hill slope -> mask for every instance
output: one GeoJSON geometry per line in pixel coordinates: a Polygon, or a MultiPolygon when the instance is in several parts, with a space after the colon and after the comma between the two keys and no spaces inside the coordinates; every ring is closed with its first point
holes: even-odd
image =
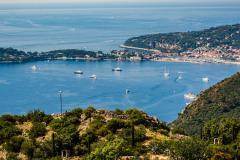
{"type": "Polygon", "coordinates": [[[194,49],[206,47],[209,48],[217,48],[226,49],[226,47],[228,47],[238,49],[240,48],[240,24],[237,24],[233,25],[228,25],[216,27],[214,27],[200,31],[183,32],[165,33],[153,34],[136,37],[131,38],[127,40],[124,44],[124,45],[128,46],[141,48],[156,49],[166,53],[178,53],[190,51],[194,50],[194,49]]]}
{"type": "Polygon", "coordinates": [[[240,118],[240,72],[218,83],[200,94],[198,99],[186,107],[184,111],[173,124],[177,128],[182,128],[188,134],[192,135],[200,133],[201,128],[204,123],[212,119],[221,117],[240,118]]]}

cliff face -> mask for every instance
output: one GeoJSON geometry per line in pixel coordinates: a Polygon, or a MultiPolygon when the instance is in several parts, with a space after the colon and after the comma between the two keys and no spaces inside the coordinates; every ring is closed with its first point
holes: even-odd
{"type": "Polygon", "coordinates": [[[179,117],[173,123],[174,127],[183,129],[186,133],[192,135],[199,134],[202,126],[208,121],[215,118],[224,117],[233,117],[240,118],[240,73],[236,73],[236,74],[218,83],[200,94],[198,99],[186,107],[183,113],[179,115],[179,117]]]}

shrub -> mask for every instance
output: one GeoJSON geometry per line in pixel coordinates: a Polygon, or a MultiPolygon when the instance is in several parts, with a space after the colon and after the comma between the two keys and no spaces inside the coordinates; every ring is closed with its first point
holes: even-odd
{"type": "Polygon", "coordinates": [[[157,154],[163,154],[169,149],[171,144],[170,141],[163,140],[159,140],[155,139],[151,141],[148,147],[149,147],[149,149],[152,153],[157,154]]]}
{"type": "Polygon", "coordinates": [[[65,116],[68,117],[70,116],[73,117],[81,118],[81,113],[82,115],[83,111],[81,108],[76,108],[71,111],[66,113],[65,116]]]}
{"type": "Polygon", "coordinates": [[[170,155],[173,160],[177,160],[181,159],[192,160],[198,159],[205,160],[209,158],[208,145],[204,141],[196,139],[192,139],[188,138],[189,139],[183,139],[185,140],[178,141],[171,146],[170,155]]]}
{"type": "Polygon", "coordinates": [[[160,134],[167,136],[169,136],[169,131],[164,129],[161,129],[159,130],[160,134]]]}
{"type": "Polygon", "coordinates": [[[140,110],[133,108],[135,109],[129,109],[124,112],[128,115],[128,116],[130,120],[131,121],[136,125],[140,124],[147,125],[147,122],[145,118],[146,117],[146,113],[145,113],[141,111],[138,111],[140,110]]]}
{"type": "Polygon", "coordinates": [[[96,148],[90,155],[85,158],[88,160],[101,160],[99,159],[112,160],[117,159],[121,156],[124,155],[126,149],[125,147],[126,145],[123,139],[115,139],[112,141],[110,141],[105,144],[101,145],[101,147],[96,148]]]}
{"type": "Polygon", "coordinates": [[[43,112],[39,110],[35,110],[30,112],[26,115],[26,116],[29,121],[36,122],[45,122],[47,124],[50,122],[52,122],[50,121],[54,118],[50,115],[47,115],[43,112]]]}
{"type": "Polygon", "coordinates": [[[15,116],[11,115],[6,114],[8,115],[2,115],[0,118],[0,120],[9,122],[13,124],[17,123],[16,122],[16,118],[17,119],[15,116]]]}
{"type": "Polygon", "coordinates": [[[18,160],[18,154],[17,153],[9,152],[8,152],[6,156],[6,160],[18,160]]]}
{"type": "Polygon", "coordinates": [[[44,124],[39,122],[34,122],[32,127],[30,131],[29,132],[29,137],[32,138],[36,138],[42,136],[44,136],[46,132],[46,128],[44,124]]]}
{"type": "Polygon", "coordinates": [[[96,109],[90,106],[88,108],[83,111],[84,115],[85,115],[85,119],[91,118],[94,114],[96,111],[96,109]]]}
{"type": "Polygon", "coordinates": [[[111,131],[112,133],[116,133],[117,129],[121,129],[121,128],[125,127],[125,122],[123,120],[119,119],[112,119],[108,121],[107,124],[107,129],[111,131]]]}
{"type": "Polygon", "coordinates": [[[11,138],[11,137],[19,135],[22,133],[20,129],[19,130],[16,126],[6,123],[5,124],[1,126],[1,123],[0,126],[0,138],[1,136],[0,140],[0,144],[3,144],[1,143],[5,142],[11,138]]]}
{"type": "Polygon", "coordinates": [[[173,135],[174,134],[178,134],[185,135],[184,129],[179,127],[174,127],[172,130],[173,135]]]}
{"type": "Polygon", "coordinates": [[[32,158],[33,156],[34,151],[35,147],[32,141],[31,140],[27,140],[27,139],[22,143],[21,148],[21,152],[27,156],[27,157],[32,158]]]}
{"type": "Polygon", "coordinates": [[[9,152],[16,152],[14,153],[20,152],[21,146],[24,140],[24,139],[23,137],[19,137],[16,136],[12,137],[9,141],[8,140],[4,146],[4,149],[9,152]]]}

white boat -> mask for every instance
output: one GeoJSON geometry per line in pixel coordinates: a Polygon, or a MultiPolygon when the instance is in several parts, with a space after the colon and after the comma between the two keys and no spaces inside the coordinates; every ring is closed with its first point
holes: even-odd
{"type": "Polygon", "coordinates": [[[123,70],[119,67],[115,67],[117,68],[112,69],[112,71],[121,72],[123,70]]]}
{"type": "Polygon", "coordinates": [[[206,83],[209,82],[209,78],[208,77],[204,77],[203,76],[202,81],[206,83]]]}
{"type": "Polygon", "coordinates": [[[192,93],[186,93],[185,95],[184,93],[184,98],[187,100],[194,101],[192,100],[196,100],[197,96],[192,93]]]}
{"type": "Polygon", "coordinates": [[[130,92],[130,90],[126,89],[125,92],[125,94],[129,94],[130,92]]]}
{"type": "Polygon", "coordinates": [[[34,65],[30,68],[34,71],[36,71],[38,69],[36,65],[34,65]]]}
{"type": "Polygon", "coordinates": [[[183,78],[181,74],[177,77],[177,80],[181,80],[183,78]]]}
{"type": "Polygon", "coordinates": [[[73,74],[83,74],[83,71],[79,70],[77,70],[73,72],[75,73],[73,74]]]}
{"type": "Polygon", "coordinates": [[[89,78],[93,79],[97,79],[97,76],[94,74],[89,77],[89,78]]]}
{"type": "Polygon", "coordinates": [[[168,78],[170,75],[169,70],[168,72],[165,66],[164,71],[164,73],[163,74],[165,78],[168,78]]]}

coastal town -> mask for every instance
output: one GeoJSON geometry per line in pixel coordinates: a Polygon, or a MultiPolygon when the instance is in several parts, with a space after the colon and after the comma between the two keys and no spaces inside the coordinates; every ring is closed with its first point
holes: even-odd
{"type": "Polygon", "coordinates": [[[175,62],[179,62],[200,63],[225,63],[236,64],[240,64],[240,49],[224,48],[207,48],[203,47],[195,49],[194,50],[180,53],[165,53],[158,50],[150,49],[147,50],[143,48],[130,47],[126,46],[121,46],[127,50],[112,51],[111,53],[115,56],[117,60],[127,60],[134,61],[145,60],[156,61],[175,62]]]}
{"type": "Polygon", "coordinates": [[[76,49],[72,50],[62,50],[46,52],[29,52],[19,51],[15,49],[9,48],[4,49],[0,49],[0,63],[20,63],[32,61],[53,60],[105,60],[128,61],[145,61],[168,62],[175,62],[198,63],[217,63],[236,64],[240,64],[240,49],[222,48],[198,48],[191,51],[184,52],[180,53],[165,53],[158,50],[141,48],[131,47],[122,45],[122,50],[113,50],[109,53],[98,52],[79,50],[76,49]]]}

